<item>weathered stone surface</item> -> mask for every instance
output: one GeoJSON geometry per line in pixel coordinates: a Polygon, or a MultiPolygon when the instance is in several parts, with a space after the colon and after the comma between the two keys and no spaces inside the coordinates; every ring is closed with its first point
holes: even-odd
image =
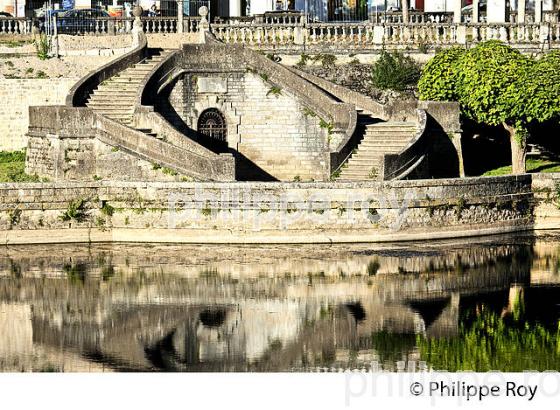
{"type": "Polygon", "coordinates": [[[368,242],[470,236],[533,229],[533,198],[530,175],[506,177],[382,182],[338,183],[203,183],[102,181],[98,182],[26,184],[0,184],[0,235],[6,243],[28,243],[97,241],[184,242],[368,242]],[[69,216],[69,203],[82,202],[81,215],[69,216]]]}

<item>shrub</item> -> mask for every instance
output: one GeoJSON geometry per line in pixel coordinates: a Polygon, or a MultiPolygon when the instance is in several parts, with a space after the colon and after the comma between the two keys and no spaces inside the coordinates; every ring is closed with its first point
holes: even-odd
{"type": "Polygon", "coordinates": [[[70,202],[66,211],[65,210],[59,218],[63,221],[69,221],[74,220],[79,222],[84,220],[87,215],[85,209],[85,199],[78,198],[70,202]]]}
{"type": "Polygon", "coordinates": [[[382,89],[389,89],[397,91],[403,91],[417,84],[420,77],[420,67],[413,59],[399,52],[388,53],[383,51],[379,59],[374,65],[372,71],[372,83],[374,87],[382,89]]]}
{"type": "Polygon", "coordinates": [[[35,47],[37,52],[37,56],[42,60],[45,60],[49,58],[50,45],[50,41],[47,35],[45,34],[41,34],[38,40],[35,40],[35,47]]]}

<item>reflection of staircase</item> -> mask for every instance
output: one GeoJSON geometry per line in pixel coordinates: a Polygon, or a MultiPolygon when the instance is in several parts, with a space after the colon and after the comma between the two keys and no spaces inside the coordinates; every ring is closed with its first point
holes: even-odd
{"type": "MultiPolygon", "coordinates": [[[[139,97],[143,81],[150,71],[174,50],[150,50],[152,55],[149,57],[100,84],[90,97],[86,105],[99,114],[128,126],[131,126],[136,102],[139,97]]],[[[150,135],[155,136],[149,129],[138,129],[150,135]]]]}
{"type": "Polygon", "coordinates": [[[366,115],[360,114],[358,118],[359,124],[364,130],[364,134],[363,138],[346,163],[341,169],[338,180],[376,180],[380,178],[381,162],[383,159],[384,154],[397,153],[401,151],[411,140],[414,136],[417,130],[416,124],[411,122],[373,122],[371,117],[366,115]]]}

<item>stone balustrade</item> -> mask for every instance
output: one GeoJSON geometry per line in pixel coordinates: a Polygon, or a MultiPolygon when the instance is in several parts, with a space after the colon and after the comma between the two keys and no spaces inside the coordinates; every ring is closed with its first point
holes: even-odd
{"type": "MultiPolygon", "coordinates": [[[[495,39],[514,45],[543,48],[551,48],[560,46],[560,24],[558,20],[558,13],[545,13],[544,23],[454,23],[449,21],[448,13],[411,13],[411,23],[403,24],[397,17],[401,13],[388,13],[382,17],[377,17],[379,21],[332,23],[306,22],[305,15],[296,13],[265,15],[247,19],[232,19],[211,24],[211,30],[217,39],[227,44],[239,44],[257,48],[272,49],[301,48],[302,46],[355,47],[376,49],[384,46],[399,47],[422,44],[440,46],[459,44],[470,44],[495,39]]],[[[181,32],[190,33],[198,31],[200,17],[184,17],[183,24],[179,26],[175,17],[142,17],[144,32],[148,34],[181,32]]],[[[126,34],[132,31],[132,18],[99,18],[74,34],[102,35],[126,34]]],[[[31,34],[34,28],[39,29],[39,22],[29,19],[0,19],[0,34],[31,34]]]]}
{"type": "Polygon", "coordinates": [[[303,26],[297,25],[269,25],[263,24],[241,25],[213,24],[211,29],[218,39],[229,44],[241,44],[251,46],[274,47],[306,45],[318,46],[323,45],[378,48],[384,45],[403,46],[414,44],[447,45],[475,43],[495,39],[515,45],[560,45],[560,23],[527,24],[507,23],[498,24],[472,23],[427,23],[412,24],[392,23],[380,24],[364,23],[309,23],[303,26]]]}
{"type": "MultiPolygon", "coordinates": [[[[119,17],[100,17],[98,18],[75,22],[71,24],[60,25],[58,32],[62,34],[95,35],[105,35],[130,34],[132,29],[133,18],[119,17]]],[[[45,23],[36,19],[20,18],[2,18],[0,21],[0,35],[26,35],[41,31],[45,23]]],[[[146,34],[164,33],[174,33],[178,32],[177,21],[177,17],[142,17],[143,29],[146,34]]],[[[192,17],[184,16],[183,21],[182,32],[189,33],[198,31],[198,23],[201,17],[192,17]]]]}
{"type": "Polygon", "coordinates": [[[21,18],[0,18],[0,35],[31,34],[34,26],[35,21],[33,19],[21,18]]]}

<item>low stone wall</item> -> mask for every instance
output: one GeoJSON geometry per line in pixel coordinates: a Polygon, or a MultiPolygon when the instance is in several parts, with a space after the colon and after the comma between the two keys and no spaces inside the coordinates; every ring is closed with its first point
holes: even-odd
{"type": "Polygon", "coordinates": [[[93,56],[108,56],[121,55],[131,50],[132,46],[132,36],[128,35],[102,36],[85,36],[63,35],[57,35],[58,54],[62,56],[82,55],[93,56]]]}
{"type": "Polygon", "coordinates": [[[209,151],[191,151],[189,145],[176,146],[125,126],[100,115],[85,107],[52,106],[54,107],[30,107],[30,119],[26,163],[26,172],[53,180],[86,181],[100,179],[154,181],[187,180],[234,180],[233,157],[227,154],[217,155],[209,151]]]}
{"type": "Polygon", "coordinates": [[[302,243],[373,242],[451,238],[533,229],[533,198],[530,175],[519,176],[434,180],[345,183],[243,183],[101,182],[22,184],[0,184],[0,233],[2,243],[95,242],[116,241],[129,242],[242,243],[302,243]]]}
{"type": "Polygon", "coordinates": [[[49,79],[2,79],[0,82],[0,150],[10,151],[24,149],[27,145],[27,139],[26,135],[29,123],[29,106],[42,105],[55,105],[64,104],[66,96],[71,88],[78,80],[77,78],[53,78],[49,79]]]}

